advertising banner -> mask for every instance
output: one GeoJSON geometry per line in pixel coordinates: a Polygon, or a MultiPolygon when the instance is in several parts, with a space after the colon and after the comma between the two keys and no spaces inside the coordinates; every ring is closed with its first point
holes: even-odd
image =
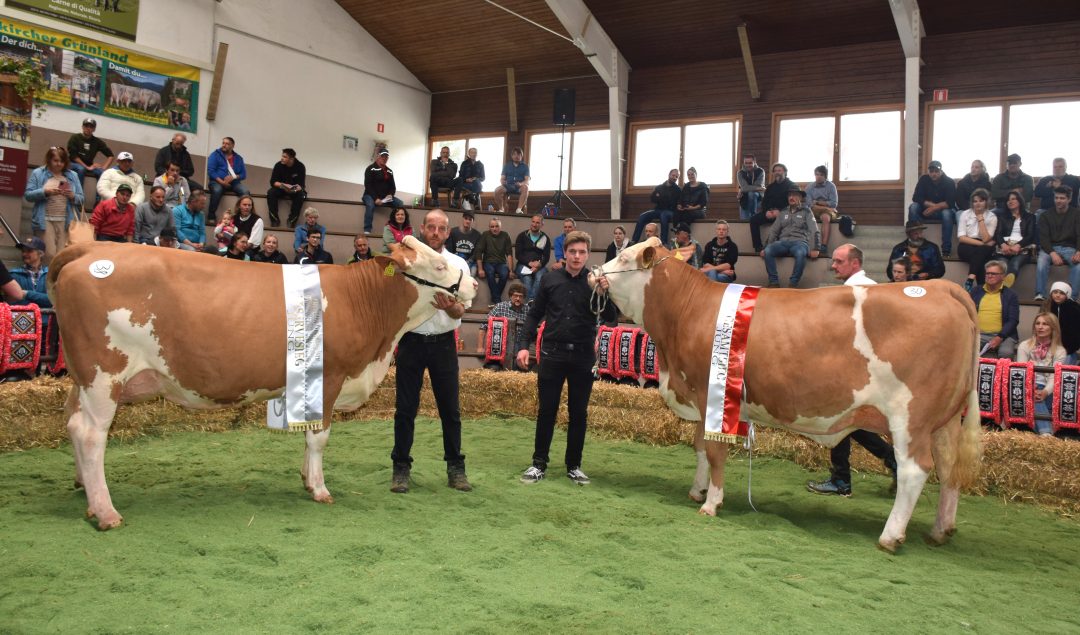
{"type": "Polygon", "coordinates": [[[0,195],[22,196],[25,190],[27,175],[30,125],[31,121],[31,105],[17,95],[12,78],[12,83],[5,82],[5,78],[0,75],[0,195]]]}
{"type": "Polygon", "coordinates": [[[94,30],[114,36],[121,37],[134,41],[138,22],[139,0],[7,0],[6,5],[94,30]]]}
{"type": "Polygon", "coordinates": [[[49,104],[178,130],[196,132],[198,93],[200,72],[198,68],[161,60],[84,38],[80,38],[0,17],[0,56],[37,60],[48,88],[37,98],[49,104]]]}

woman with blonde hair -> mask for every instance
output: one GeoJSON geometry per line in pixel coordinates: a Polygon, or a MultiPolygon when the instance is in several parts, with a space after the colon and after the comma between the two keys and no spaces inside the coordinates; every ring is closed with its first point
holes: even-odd
{"type": "MultiPolygon", "coordinates": [[[[1065,362],[1066,352],[1062,345],[1060,327],[1057,317],[1047,312],[1040,312],[1035,317],[1032,328],[1032,337],[1022,342],[1017,349],[1017,362],[1031,362],[1038,366],[1051,367],[1065,362]]],[[[1053,389],[1053,373],[1035,373],[1035,389],[1034,399],[1036,415],[1050,415],[1053,389]]],[[[1040,435],[1052,435],[1051,421],[1035,419],[1035,430],[1040,435]]]]}

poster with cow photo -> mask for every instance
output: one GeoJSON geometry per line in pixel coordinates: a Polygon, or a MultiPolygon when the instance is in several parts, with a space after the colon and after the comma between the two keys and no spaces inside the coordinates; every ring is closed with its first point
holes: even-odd
{"type": "Polygon", "coordinates": [[[164,91],[169,78],[158,74],[119,65],[109,61],[106,73],[106,99],[103,110],[105,114],[158,125],[169,125],[169,118],[167,111],[162,107],[164,91]]]}
{"type": "Polygon", "coordinates": [[[100,104],[100,90],[102,75],[102,63],[100,59],[83,55],[74,51],[52,47],[47,47],[41,58],[43,65],[43,74],[48,87],[43,97],[46,101],[98,113],[100,104]]]}
{"type": "Polygon", "coordinates": [[[94,30],[134,41],[138,24],[139,0],[7,0],[6,5],[94,30]]]}

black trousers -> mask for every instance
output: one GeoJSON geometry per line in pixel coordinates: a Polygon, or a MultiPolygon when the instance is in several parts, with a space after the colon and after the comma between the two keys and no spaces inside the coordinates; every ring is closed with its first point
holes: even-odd
{"type": "Polygon", "coordinates": [[[546,471],[549,460],[549,454],[554,432],[556,418],[561,400],[563,384],[567,383],[569,421],[565,458],[565,464],[568,470],[580,467],[587,426],[587,408],[594,380],[592,369],[595,360],[592,344],[578,345],[571,350],[565,345],[543,342],[538,373],[538,406],[533,459],[533,465],[546,471]]]}
{"type": "Polygon", "coordinates": [[[392,461],[399,465],[411,465],[413,459],[410,454],[414,438],[415,418],[419,407],[424,371],[428,371],[435,399],[441,420],[444,451],[444,460],[451,464],[463,464],[465,456],[461,452],[461,424],[459,402],[459,376],[455,336],[453,331],[430,337],[407,332],[399,342],[396,360],[396,408],[394,420],[394,446],[391,456],[392,461]]]}
{"type": "Polygon", "coordinates": [[[751,230],[751,235],[754,252],[760,252],[765,248],[761,236],[761,228],[764,224],[774,222],[774,219],[767,219],[766,214],[766,210],[760,210],[749,219],[751,230]]]}
{"type": "Polygon", "coordinates": [[[280,226],[279,211],[279,204],[282,198],[289,199],[291,203],[288,221],[294,223],[298,221],[303,206],[307,198],[306,192],[302,190],[297,192],[286,192],[279,188],[273,187],[267,191],[267,202],[270,219],[273,226],[280,226]]]}
{"type": "Polygon", "coordinates": [[[831,450],[832,474],[832,479],[851,483],[850,463],[851,441],[855,440],[872,454],[883,461],[885,466],[894,472],[897,466],[893,447],[880,436],[875,433],[863,430],[855,430],[852,434],[842,440],[831,450]]]}
{"type": "Polygon", "coordinates": [[[995,256],[995,247],[984,245],[973,245],[965,243],[958,243],[958,253],[960,259],[968,263],[969,267],[968,275],[975,275],[978,286],[985,282],[985,264],[995,256]]]}

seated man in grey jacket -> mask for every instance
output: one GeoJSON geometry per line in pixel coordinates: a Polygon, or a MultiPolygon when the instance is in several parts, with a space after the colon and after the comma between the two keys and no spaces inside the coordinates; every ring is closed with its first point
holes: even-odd
{"type": "Polygon", "coordinates": [[[807,254],[814,260],[820,255],[816,247],[820,244],[820,232],[812,211],[805,204],[806,193],[794,185],[788,192],[788,207],[780,212],[768,235],[765,248],[761,253],[765,260],[769,288],[780,287],[776,266],[776,258],[780,256],[794,256],[795,263],[790,279],[790,287],[797,287],[803,273],[807,254]]]}

